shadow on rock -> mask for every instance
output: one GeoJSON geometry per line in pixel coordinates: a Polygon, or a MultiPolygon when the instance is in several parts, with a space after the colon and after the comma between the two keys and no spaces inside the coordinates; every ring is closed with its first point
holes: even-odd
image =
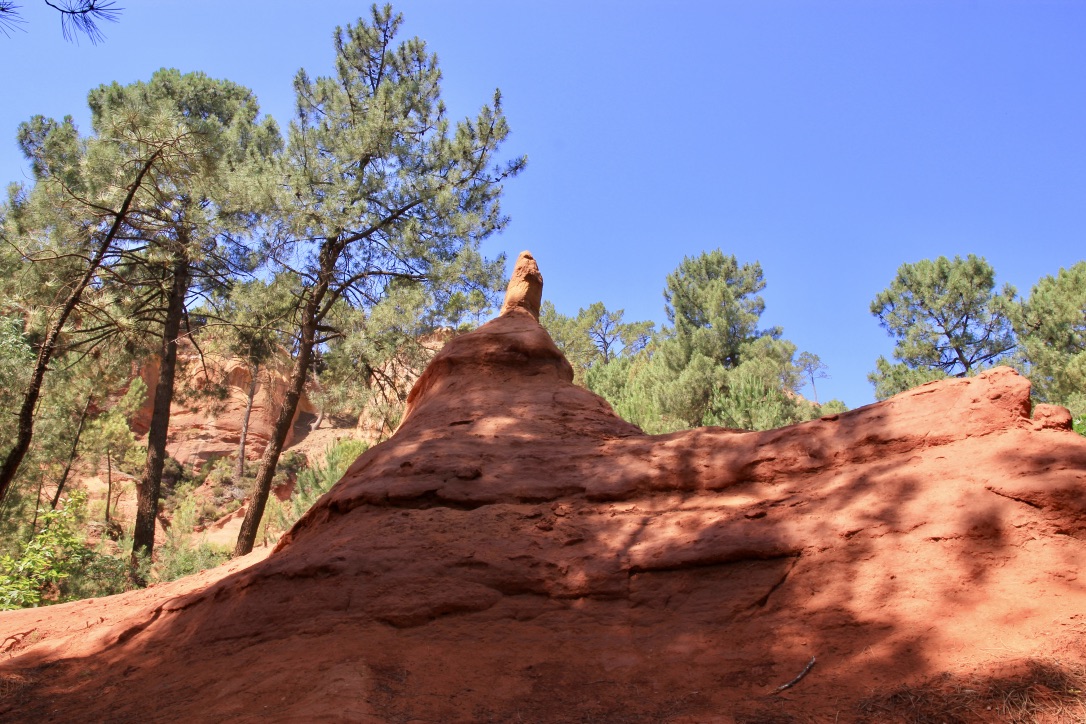
{"type": "MultiPolygon", "coordinates": [[[[880,712],[910,717],[905,691],[923,692],[932,707],[980,667],[1060,653],[1080,662],[1086,593],[1079,581],[1086,439],[1033,425],[1029,419],[1029,383],[1009,369],[928,385],[877,405],[779,430],[758,433],[709,428],[651,437],[615,416],[604,400],[571,384],[572,370],[535,318],[536,308],[514,301],[502,316],[445,346],[416,384],[404,422],[393,439],[366,452],[282,540],[272,557],[202,588],[135,609],[92,639],[70,634],[22,648],[3,663],[5,694],[0,713],[39,720],[104,719],[119,721],[207,718],[235,720],[634,722],[785,722],[879,720],[880,712]]],[[[1044,667],[1027,671],[1030,688],[1057,681],[1044,667]]],[[[1082,700],[1068,688],[1050,700],[1066,707],[1082,700]]],[[[33,613],[0,619],[19,625],[33,613]]],[[[79,617],[79,603],[57,608],[79,617]]]]}

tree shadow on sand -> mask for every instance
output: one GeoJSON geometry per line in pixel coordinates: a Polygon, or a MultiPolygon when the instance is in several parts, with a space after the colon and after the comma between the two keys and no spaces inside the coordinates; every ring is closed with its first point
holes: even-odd
{"type": "Polygon", "coordinates": [[[0,701],[0,714],[25,718],[147,720],[198,718],[249,720],[625,722],[728,722],[925,721],[943,705],[944,721],[1000,721],[985,708],[1001,692],[1026,691],[1038,717],[1082,704],[1073,635],[1082,635],[1083,586],[1071,575],[1086,554],[1081,539],[1060,531],[1083,491],[1046,485],[1054,466],[1070,481],[1086,469],[1085,446],[1069,439],[1050,444],[1050,471],[1040,468],[1021,409],[995,378],[957,381],[824,420],[757,434],[709,428],[649,437],[614,416],[604,401],[564,380],[536,328],[516,320],[492,328],[502,343],[446,357],[441,375],[393,439],[366,452],[288,535],[268,560],[125,619],[92,651],[67,656],[61,647],[33,646],[4,662],[1,671],[19,692],[0,701]],[[1038,655],[1045,649],[1068,656],[1066,667],[1038,655]],[[1026,662],[1018,673],[996,670],[995,663],[1026,662]],[[1030,503],[1031,489],[1049,496],[1030,503]]]}

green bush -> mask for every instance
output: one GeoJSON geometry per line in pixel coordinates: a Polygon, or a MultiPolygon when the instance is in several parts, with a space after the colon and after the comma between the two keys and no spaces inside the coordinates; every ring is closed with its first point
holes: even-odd
{"type": "Polygon", "coordinates": [[[0,611],[117,593],[129,589],[127,560],[88,547],[77,530],[86,505],[86,492],[74,490],[57,510],[41,510],[42,527],[26,545],[20,557],[5,556],[0,559],[0,611]]]}
{"type": "Polygon", "coordinates": [[[77,492],[69,498],[64,506],[56,510],[42,511],[42,527],[25,546],[20,557],[4,556],[0,561],[0,611],[40,605],[48,589],[59,590],[59,585],[79,564],[88,551],[75,532],[77,509],[85,503],[85,493],[77,492]]]}
{"type": "Polygon", "coordinates": [[[204,482],[214,488],[223,488],[238,484],[238,481],[233,480],[234,474],[235,461],[227,457],[221,457],[208,464],[204,482]]]}
{"type": "Polygon", "coordinates": [[[161,489],[167,493],[172,492],[179,483],[186,480],[190,477],[185,468],[181,463],[172,457],[167,456],[164,462],[161,478],[161,489]]]}
{"type": "Polygon", "coordinates": [[[323,464],[319,463],[311,467],[298,471],[294,490],[289,500],[284,503],[271,498],[265,517],[264,537],[276,536],[289,529],[326,492],[343,477],[348,467],[369,448],[365,442],[349,439],[337,441],[325,451],[323,464]]]}
{"type": "MultiPolygon", "coordinates": [[[[117,555],[107,552],[107,541],[103,541],[96,550],[89,551],[80,568],[74,571],[61,583],[62,600],[77,600],[112,595],[136,588],[130,575],[129,561],[126,555],[117,555]]],[[[125,546],[120,546],[120,550],[124,550],[125,546]]]]}
{"type": "Polygon", "coordinates": [[[305,454],[294,450],[287,452],[281,456],[277,464],[275,474],[272,481],[272,488],[277,487],[290,482],[291,479],[296,479],[299,472],[308,467],[308,460],[305,454]]]}
{"type": "Polygon", "coordinates": [[[159,558],[152,568],[152,575],[155,580],[162,582],[171,581],[219,566],[230,559],[231,551],[228,547],[215,545],[201,541],[193,545],[187,545],[159,551],[159,558]]]}
{"type": "Polygon", "coordinates": [[[151,578],[161,582],[175,580],[221,564],[230,558],[230,551],[227,547],[213,545],[201,540],[193,543],[191,533],[199,521],[196,499],[190,494],[179,501],[174,510],[173,519],[162,546],[156,550],[154,563],[151,568],[151,578]]]}
{"type": "Polygon", "coordinates": [[[167,515],[172,517],[176,515],[179,507],[192,498],[193,493],[195,489],[195,485],[186,482],[178,484],[163,496],[161,502],[161,508],[167,515]]]}
{"type": "Polygon", "coordinates": [[[821,416],[840,414],[848,411],[848,407],[841,401],[836,399],[832,399],[829,401],[822,404],[819,411],[821,416]]]}
{"type": "Polygon", "coordinates": [[[714,391],[710,403],[710,410],[706,417],[706,423],[738,429],[767,430],[784,426],[810,417],[802,414],[796,401],[785,393],[773,369],[762,369],[748,361],[729,373],[726,386],[714,391]]]}

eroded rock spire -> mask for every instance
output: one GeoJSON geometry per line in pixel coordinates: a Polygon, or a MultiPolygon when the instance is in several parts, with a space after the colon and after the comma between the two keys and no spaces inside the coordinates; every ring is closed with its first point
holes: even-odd
{"type": "Polygon", "coordinates": [[[539,319],[543,283],[543,279],[535,259],[529,251],[525,250],[520,253],[514,267],[501,310],[502,315],[515,308],[521,308],[530,312],[535,319],[539,319]]]}

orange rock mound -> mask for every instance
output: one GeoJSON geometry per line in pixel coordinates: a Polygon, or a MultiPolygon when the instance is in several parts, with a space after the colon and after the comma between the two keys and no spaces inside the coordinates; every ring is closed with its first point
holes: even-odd
{"type": "Polygon", "coordinates": [[[1,614],[0,717],[26,721],[693,722],[923,721],[916,707],[934,706],[942,721],[1010,721],[1000,702],[1007,687],[1023,685],[1056,716],[1083,710],[1070,682],[1084,663],[1086,590],[1078,577],[1086,552],[1086,440],[1065,429],[1050,409],[1036,425],[1029,417],[1029,381],[1008,369],[928,385],[860,410],[759,434],[711,427],[654,437],[617,418],[603,399],[571,384],[572,369],[527,307],[513,303],[502,316],[445,346],[415,385],[404,423],[392,439],[367,451],[264,560],[125,596],[1,614]]]}

